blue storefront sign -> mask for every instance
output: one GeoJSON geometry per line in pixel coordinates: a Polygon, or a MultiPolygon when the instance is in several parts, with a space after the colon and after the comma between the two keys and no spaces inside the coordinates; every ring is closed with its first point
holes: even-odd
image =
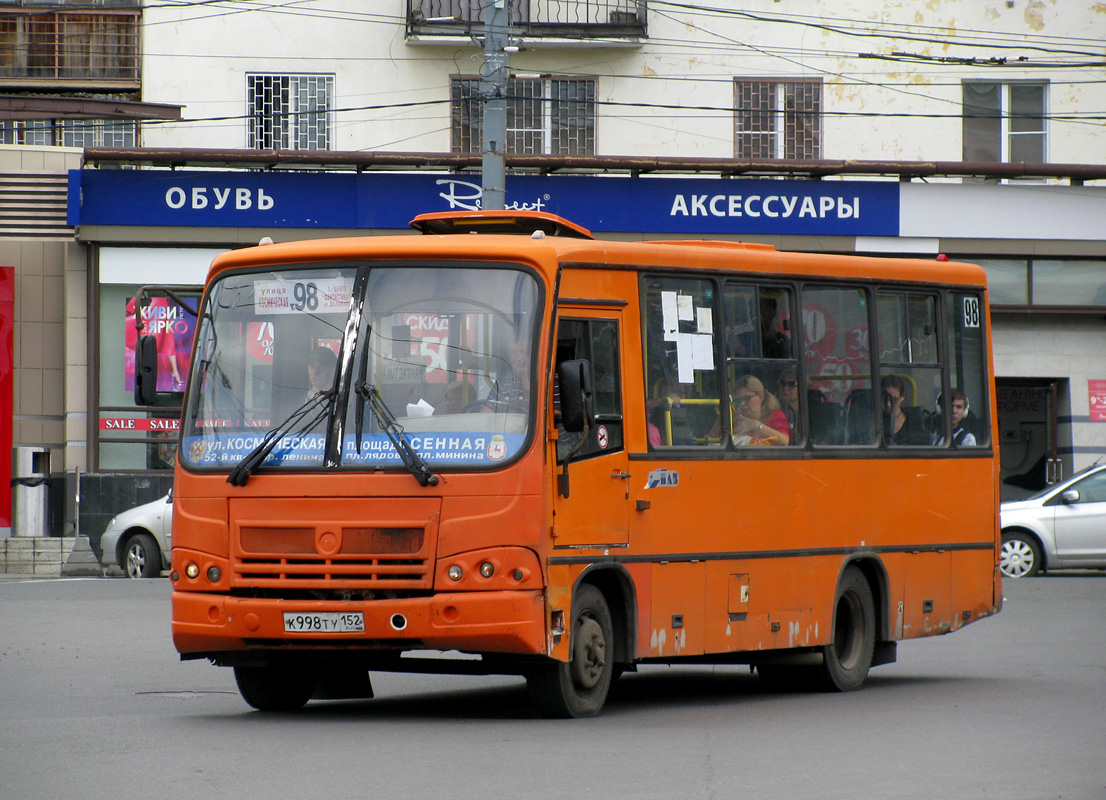
{"type": "MultiPolygon", "coordinates": [[[[369,229],[404,229],[415,215],[433,211],[472,210],[481,207],[480,175],[364,173],[257,173],[253,172],[72,170],[70,175],[68,224],[74,225],[369,229]]],[[[701,235],[740,234],[897,236],[899,232],[899,184],[895,182],[601,176],[515,175],[507,180],[507,208],[549,211],[597,232],[667,233],[701,235]]]]}

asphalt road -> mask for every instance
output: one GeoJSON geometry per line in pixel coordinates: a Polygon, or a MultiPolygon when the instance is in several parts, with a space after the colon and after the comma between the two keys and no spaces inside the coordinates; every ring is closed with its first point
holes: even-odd
{"type": "Polygon", "coordinates": [[[602,716],[592,720],[548,721],[534,715],[520,678],[373,674],[376,700],[313,703],[298,715],[274,716],[251,711],[238,696],[231,671],[177,659],[170,639],[167,579],[0,580],[0,798],[355,798],[751,798],[757,800],[823,798],[963,798],[1103,800],[1106,790],[1106,573],[1076,573],[1006,582],[1006,610],[950,636],[899,644],[899,663],[875,669],[863,691],[850,694],[765,694],[745,667],[652,667],[620,679],[602,716]]]}

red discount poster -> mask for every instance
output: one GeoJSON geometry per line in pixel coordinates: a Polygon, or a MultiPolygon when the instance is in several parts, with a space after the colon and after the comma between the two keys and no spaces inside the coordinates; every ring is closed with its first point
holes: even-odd
{"type": "Polygon", "coordinates": [[[1090,421],[1095,422],[1106,422],[1106,380],[1098,379],[1090,379],[1088,382],[1090,421]]]}
{"type": "Polygon", "coordinates": [[[12,504],[10,481],[12,476],[13,410],[14,363],[13,357],[15,280],[14,267],[0,267],[0,528],[11,528],[12,522],[11,514],[12,504]]]}

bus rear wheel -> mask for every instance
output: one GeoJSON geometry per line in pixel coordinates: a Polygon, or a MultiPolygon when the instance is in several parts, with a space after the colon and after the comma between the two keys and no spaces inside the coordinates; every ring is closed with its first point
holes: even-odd
{"type": "Polygon", "coordinates": [[[848,566],[843,573],[837,589],[834,607],[832,642],[823,648],[823,664],[820,669],[820,681],[825,689],[844,692],[859,689],[865,681],[872,663],[875,643],[875,609],[871,588],[861,570],[855,566],[848,566]]]}
{"type": "Polygon", "coordinates": [[[293,711],[302,708],[312,696],[318,683],[318,675],[302,664],[280,662],[261,667],[234,667],[234,672],[239,691],[246,703],[259,711],[293,711]]]}
{"type": "Polygon", "coordinates": [[[593,586],[583,585],[577,592],[573,604],[570,646],[571,656],[569,663],[544,664],[533,668],[526,675],[529,693],[536,708],[543,716],[551,718],[578,718],[595,716],[600,712],[605,702],[614,674],[614,654],[613,625],[609,607],[602,593],[593,586]]]}

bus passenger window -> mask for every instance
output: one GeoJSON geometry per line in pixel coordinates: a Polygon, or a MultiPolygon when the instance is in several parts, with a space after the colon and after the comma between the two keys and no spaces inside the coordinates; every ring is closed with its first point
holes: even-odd
{"type": "Polygon", "coordinates": [[[811,415],[810,435],[814,444],[827,446],[846,445],[863,446],[875,444],[875,408],[872,395],[871,357],[869,348],[868,291],[859,287],[806,286],[802,294],[803,347],[808,399],[811,415]]]}
{"type": "Polygon", "coordinates": [[[951,409],[941,409],[940,433],[949,435],[954,446],[963,447],[990,445],[989,421],[990,417],[987,389],[986,339],[984,329],[986,314],[983,299],[979,293],[953,292],[948,295],[947,321],[950,352],[949,364],[952,392],[951,409]],[[957,419],[958,404],[957,392],[962,393],[964,409],[961,418],[957,419]],[[944,419],[946,412],[950,415],[947,424],[944,419]],[[957,430],[963,432],[957,441],[957,430]]]}
{"type": "Polygon", "coordinates": [[[727,389],[730,402],[726,421],[733,445],[739,447],[763,445],[776,446],[801,444],[803,440],[798,365],[792,358],[793,347],[789,333],[792,291],[784,287],[734,283],[726,283],[723,292],[723,308],[727,389]]]}
{"type": "Polygon", "coordinates": [[[889,448],[934,445],[938,434],[936,404],[942,389],[941,367],[938,359],[937,328],[937,299],[936,295],[897,291],[880,291],[877,300],[879,355],[881,372],[880,389],[883,441],[889,448]]]}
{"type": "Polygon", "coordinates": [[[713,281],[704,279],[645,276],[642,285],[643,302],[647,433],[651,447],[688,446],[708,446],[720,444],[720,390],[716,361],[716,289],[713,281]]]}

